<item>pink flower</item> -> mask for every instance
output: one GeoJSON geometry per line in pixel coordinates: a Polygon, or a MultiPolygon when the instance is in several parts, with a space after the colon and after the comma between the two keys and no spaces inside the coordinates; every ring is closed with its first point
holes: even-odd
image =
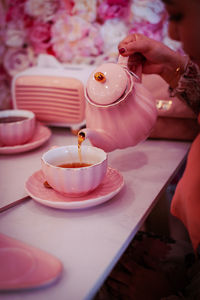
{"type": "Polygon", "coordinates": [[[0,82],[3,81],[7,81],[8,80],[8,76],[3,66],[4,65],[0,65],[0,82]]]}
{"type": "Polygon", "coordinates": [[[37,54],[38,53],[42,52],[46,49],[49,48],[50,45],[51,35],[50,33],[51,25],[50,23],[43,23],[35,22],[31,28],[29,34],[29,39],[37,54]]]}
{"type": "Polygon", "coordinates": [[[13,1],[13,2],[11,0],[10,6],[8,8],[6,16],[6,21],[9,22],[13,21],[14,22],[19,22],[17,21],[22,20],[25,14],[24,11],[24,5],[23,1],[19,1],[21,0],[17,1],[13,1]],[[17,2],[18,3],[13,3],[15,2],[17,2]]]}
{"type": "Polygon", "coordinates": [[[82,0],[74,0],[74,4],[71,10],[71,15],[76,15],[84,19],[89,22],[95,22],[96,18],[96,14],[97,0],[86,0],[88,1],[82,0]]]}
{"type": "Polygon", "coordinates": [[[145,35],[151,38],[156,40],[161,41],[163,37],[163,32],[162,27],[163,29],[163,23],[162,21],[156,24],[153,24],[147,21],[144,20],[139,22],[134,22],[130,30],[130,33],[140,33],[145,35]]]}
{"type": "Polygon", "coordinates": [[[7,85],[5,81],[1,81],[0,84],[0,110],[2,110],[11,108],[11,98],[10,89],[8,85],[7,85]]]}
{"type": "Polygon", "coordinates": [[[29,67],[34,65],[35,63],[35,58],[33,50],[30,48],[9,48],[5,54],[3,60],[3,65],[5,69],[10,76],[14,76],[15,75],[19,72],[24,70],[29,67]]]}
{"type": "Polygon", "coordinates": [[[6,49],[5,43],[4,40],[4,36],[3,31],[1,32],[0,30],[0,64],[2,62],[2,58],[6,49]]]}
{"type": "Polygon", "coordinates": [[[118,5],[125,6],[129,5],[129,2],[131,1],[127,0],[107,0],[107,3],[110,5],[118,5]]]}
{"type": "Polygon", "coordinates": [[[92,28],[91,28],[89,33],[88,36],[80,40],[77,45],[77,48],[79,55],[85,57],[96,56],[100,55],[103,51],[102,51],[104,43],[101,37],[97,32],[95,27],[94,27],[92,28]]]}
{"type": "Polygon", "coordinates": [[[0,110],[7,109],[11,108],[11,103],[10,86],[10,81],[7,74],[4,69],[2,65],[0,65],[0,110]]]}
{"type": "Polygon", "coordinates": [[[0,2],[0,29],[4,28],[6,24],[5,19],[5,15],[6,13],[5,8],[1,0],[0,2]]]}
{"type": "Polygon", "coordinates": [[[78,16],[84,19],[89,22],[94,22],[96,19],[96,15],[97,1],[99,0],[62,0],[60,4],[60,8],[62,11],[66,11],[66,14],[70,16],[78,16]]]}
{"type": "Polygon", "coordinates": [[[80,61],[81,57],[97,56],[102,52],[103,44],[103,40],[100,34],[99,29],[99,25],[95,23],[90,23],[83,19],[77,16],[67,16],[62,12],[60,12],[55,21],[52,27],[52,41],[53,49],[56,54],[57,58],[64,62],[80,61]]]}
{"type": "Polygon", "coordinates": [[[75,53],[72,53],[72,50],[69,44],[67,43],[63,43],[65,42],[61,43],[61,41],[58,45],[58,43],[55,43],[53,46],[53,50],[55,54],[55,55],[60,61],[65,62],[72,62],[72,61],[74,57],[75,53]]]}
{"type": "Polygon", "coordinates": [[[129,1],[120,1],[108,0],[106,1],[101,3],[98,8],[98,16],[100,20],[104,21],[109,19],[118,18],[122,18],[128,15],[128,7],[129,1]]]}

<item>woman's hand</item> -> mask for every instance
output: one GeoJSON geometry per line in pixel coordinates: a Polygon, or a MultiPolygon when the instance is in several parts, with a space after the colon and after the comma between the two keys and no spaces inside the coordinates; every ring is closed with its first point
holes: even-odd
{"type": "Polygon", "coordinates": [[[182,56],[178,53],[172,50],[168,47],[162,43],[149,38],[143,35],[139,34],[131,34],[121,41],[118,47],[119,53],[123,56],[129,56],[129,61],[128,65],[130,69],[134,72],[138,65],[142,63],[142,72],[145,74],[157,74],[161,76],[170,86],[174,88],[177,84],[181,73],[185,72],[184,71],[187,60],[187,56],[182,56]]]}

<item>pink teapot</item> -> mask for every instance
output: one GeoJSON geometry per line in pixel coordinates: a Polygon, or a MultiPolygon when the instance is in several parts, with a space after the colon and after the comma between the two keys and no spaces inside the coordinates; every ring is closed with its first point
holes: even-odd
{"type": "Polygon", "coordinates": [[[80,130],[79,135],[90,140],[91,144],[108,152],[112,151],[119,148],[122,149],[130,146],[134,146],[148,137],[156,121],[157,115],[155,100],[151,94],[140,82],[141,72],[139,77],[128,69],[127,65],[128,59],[121,56],[119,56],[118,63],[106,63],[99,66],[94,71],[89,77],[85,88],[86,106],[86,128],[80,130]]]}

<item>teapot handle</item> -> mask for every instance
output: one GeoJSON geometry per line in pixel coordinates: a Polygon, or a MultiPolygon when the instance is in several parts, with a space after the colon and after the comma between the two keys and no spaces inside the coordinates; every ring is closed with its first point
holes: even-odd
{"type": "Polygon", "coordinates": [[[119,55],[118,60],[118,64],[119,64],[123,67],[129,70],[129,72],[133,75],[135,79],[134,81],[139,82],[141,82],[142,76],[142,64],[138,65],[138,66],[135,72],[130,71],[128,68],[128,61],[129,57],[125,57],[121,55],[119,55]]]}

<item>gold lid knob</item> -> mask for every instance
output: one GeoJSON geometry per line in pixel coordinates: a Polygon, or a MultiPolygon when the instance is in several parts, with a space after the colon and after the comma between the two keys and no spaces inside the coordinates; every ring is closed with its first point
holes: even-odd
{"type": "Polygon", "coordinates": [[[106,81],[106,79],[105,75],[101,72],[96,72],[94,75],[95,80],[101,82],[102,83],[106,81]]]}

